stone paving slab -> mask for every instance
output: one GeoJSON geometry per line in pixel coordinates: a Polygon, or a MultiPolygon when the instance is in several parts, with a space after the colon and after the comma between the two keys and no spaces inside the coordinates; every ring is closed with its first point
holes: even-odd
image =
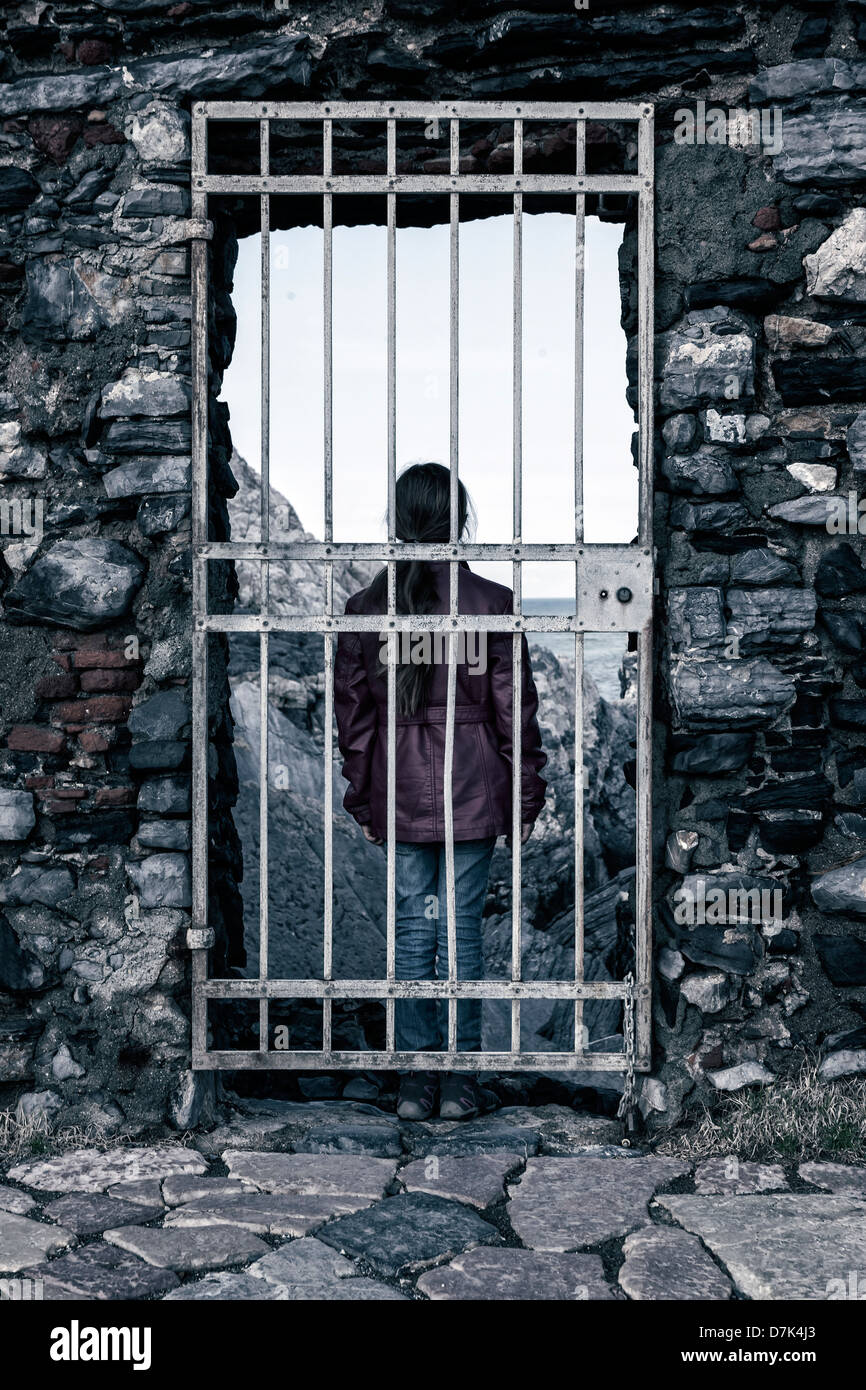
{"type": "Polygon", "coordinates": [[[141,1204],[146,1206],[155,1205],[164,1205],[162,1193],[162,1180],[157,1178],[126,1181],[114,1184],[107,1189],[108,1195],[119,1199],[141,1204]]]}
{"type": "Polygon", "coordinates": [[[621,1122],[610,1117],[583,1113],[561,1105],[549,1104],[540,1107],[518,1106],[503,1107],[495,1113],[497,1121],[536,1131],[539,1135],[539,1153],[548,1156],[563,1156],[580,1152],[591,1146],[610,1144],[619,1147],[622,1133],[621,1122]]]}
{"type": "Polygon", "coordinates": [[[439,1122],[427,1122],[405,1126],[403,1133],[404,1144],[412,1155],[420,1157],[434,1154],[467,1157],[481,1153],[513,1153],[524,1159],[539,1152],[541,1137],[541,1128],[499,1120],[496,1114],[471,1121],[439,1122]]]}
{"type": "Polygon", "coordinates": [[[799,1165],[798,1174],[804,1180],[833,1193],[859,1195],[866,1197],[866,1167],[835,1163],[807,1162],[799,1165]]]}
{"type": "Polygon", "coordinates": [[[73,1232],[58,1225],[50,1225],[13,1213],[0,1211],[0,1273],[14,1274],[26,1269],[76,1244],[76,1238],[73,1232]]]}
{"type": "Polygon", "coordinates": [[[326,1284],[297,1286],[290,1294],[293,1301],[411,1301],[408,1297],[392,1286],[364,1277],[334,1281],[326,1284]]]}
{"type": "Polygon", "coordinates": [[[809,1195],[781,1193],[749,1196],[715,1197],[670,1194],[655,1199],[680,1225],[698,1236],[726,1268],[740,1293],[757,1300],[821,1300],[834,1296],[834,1289],[846,1290],[849,1272],[866,1268],[866,1199],[849,1195],[809,1195]]]}
{"type": "Polygon", "coordinates": [[[205,1275],[202,1279],[179,1286],[164,1296],[163,1301],[200,1301],[205,1300],[270,1301],[284,1299],[283,1293],[260,1279],[252,1279],[247,1271],[223,1271],[205,1275]]]}
{"type": "Polygon", "coordinates": [[[491,1249],[475,1248],[444,1265],[426,1272],[418,1279],[418,1288],[433,1300],[558,1300],[613,1300],[618,1296],[605,1279],[601,1258],[594,1254],[552,1254],[514,1248],[491,1249]]]}
{"type": "Polygon", "coordinates": [[[199,1153],[177,1144],[119,1147],[104,1150],[96,1148],[71,1150],[53,1158],[29,1160],[14,1167],[8,1174],[11,1179],[33,1189],[52,1192],[103,1192],[114,1183],[147,1178],[161,1178],[180,1173],[202,1173],[208,1167],[199,1153]]]}
{"type": "Polygon", "coordinates": [[[122,1301],[153,1297],[177,1286],[177,1276],[168,1269],[158,1269],[115,1247],[101,1242],[85,1246],[28,1272],[44,1281],[44,1299],[53,1301],[78,1299],[108,1301],[122,1301]]]}
{"type": "Polygon", "coordinates": [[[385,1158],[399,1158],[403,1153],[403,1145],[399,1128],[394,1124],[388,1122],[352,1124],[331,1123],[313,1126],[295,1140],[292,1147],[298,1153],[367,1155],[385,1158]]]}
{"type": "Polygon", "coordinates": [[[695,1191],[703,1195],[744,1195],[772,1191],[786,1191],[790,1190],[781,1165],[742,1161],[734,1156],[717,1156],[699,1163],[695,1171],[695,1191]]]}
{"type": "Polygon", "coordinates": [[[251,1190],[247,1184],[229,1178],[204,1174],[200,1176],[192,1175],[182,1175],[166,1178],[163,1182],[161,1188],[163,1202],[171,1207],[179,1206],[185,1203],[202,1199],[220,1199],[247,1194],[251,1190]]]}
{"type": "Polygon", "coordinates": [[[619,1283],[631,1299],[639,1301],[727,1300],[733,1295],[731,1282],[712,1260],[697,1237],[677,1228],[662,1226],[647,1226],[632,1233],[625,1240],[623,1249],[626,1257],[618,1275],[619,1283]]]}
{"type": "Polygon", "coordinates": [[[276,1285],[297,1285],[305,1283],[319,1284],[340,1278],[351,1277],[357,1274],[357,1267],[337,1251],[314,1237],[305,1237],[287,1243],[262,1258],[249,1267],[247,1273],[254,1277],[276,1285]]]}
{"type": "Polygon", "coordinates": [[[378,1273],[388,1276],[420,1269],[479,1244],[501,1244],[502,1238],[496,1228],[463,1205],[423,1193],[411,1193],[390,1198],[364,1211],[336,1219],[319,1232],[319,1239],[351,1257],[362,1259],[378,1273]]]}
{"type": "Polygon", "coordinates": [[[591,1156],[530,1158],[520,1179],[509,1186],[510,1199],[506,1210],[512,1226],[523,1244],[533,1249],[565,1252],[627,1234],[650,1221],[648,1203],[656,1189],[690,1171],[690,1164],[676,1159],[653,1156],[628,1156],[625,1150],[622,1157],[615,1159],[591,1156]]]}
{"type": "Polygon", "coordinates": [[[205,1199],[174,1208],[165,1219],[164,1228],[189,1227],[235,1226],[251,1232],[276,1236],[302,1236],[335,1217],[345,1215],[371,1205],[372,1198],[354,1197],[347,1194],[311,1195],[254,1193],[241,1197],[233,1197],[223,1200],[205,1199]]]}
{"type": "Polygon", "coordinates": [[[0,1185],[0,1210],[22,1216],[26,1214],[36,1206],[35,1200],[28,1194],[7,1186],[0,1185]]]}
{"type": "Polygon", "coordinates": [[[278,1118],[263,1116],[235,1120],[218,1126],[211,1131],[194,1135],[192,1142],[196,1149],[205,1154],[215,1154],[226,1148],[284,1151],[292,1147],[291,1142],[296,1132],[293,1126],[278,1118]]]}
{"type": "Polygon", "coordinates": [[[245,1263],[267,1253],[269,1247],[255,1235],[235,1225],[222,1224],[203,1227],[166,1229],[130,1226],[105,1231],[105,1240],[155,1266],[181,1272],[207,1271],[245,1263]]]}
{"type": "Polygon", "coordinates": [[[147,1222],[160,1216],[164,1211],[163,1204],[147,1206],[98,1194],[71,1193],[54,1201],[44,1208],[45,1216],[79,1235],[100,1233],[111,1227],[147,1222]]]}
{"type": "Polygon", "coordinates": [[[506,1175],[517,1167],[521,1160],[513,1153],[507,1154],[482,1154],[464,1158],[434,1155],[412,1161],[399,1171],[398,1179],[408,1191],[419,1191],[466,1203],[481,1209],[504,1198],[504,1182],[506,1175]]]}
{"type": "Polygon", "coordinates": [[[389,1159],[343,1154],[337,1155],[281,1154],[227,1150],[221,1155],[231,1176],[265,1192],[304,1194],[314,1196],[349,1195],[379,1199],[393,1180],[397,1164],[389,1159]]]}

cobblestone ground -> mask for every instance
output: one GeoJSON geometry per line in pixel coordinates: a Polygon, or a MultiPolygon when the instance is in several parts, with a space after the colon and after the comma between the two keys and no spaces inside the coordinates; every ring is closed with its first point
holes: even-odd
{"type": "Polygon", "coordinates": [[[855,1273],[866,1268],[866,1168],[829,1163],[757,1164],[726,1157],[691,1162],[619,1146],[619,1125],[558,1106],[507,1108],[469,1123],[406,1124],[364,1103],[247,1102],[222,1126],[181,1143],[83,1148],[12,1163],[0,1180],[0,1274],[39,1278],[46,1299],[586,1300],[828,1299],[846,1297],[855,1273]]]}

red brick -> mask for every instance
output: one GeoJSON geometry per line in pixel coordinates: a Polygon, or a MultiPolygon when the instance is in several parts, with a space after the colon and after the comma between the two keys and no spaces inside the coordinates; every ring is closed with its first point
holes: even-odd
{"type": "Polygon", "coordinates": [[[17,725],[11,729],[7,738],[7,745],[12,750],[51,753],[61,753],[66,745],[64,735],[57,730],[42,726],[28,725],[17,725]]]}
{"type": "Polygon", "coordinates": [[[72,664],[71,656],[67,652],[53,651],[51,654],[52,659],[66,671],[70,671],[72,664]]]}
{"type": "Polygon", "coordinates": [[[47,794],[51,797],[66,801],[71,801],[80,800],[87,796],[87,788],[74,786],[62,785],[64,786],[56,786],[47,794]]]}
{"type": "Polygon", "coordinates": [[[63,815],[74,814],[77,808],[77,803],[69,801],[44,800],[40,805],[40,809],[43,813],[51,815],[63,815]]]}
{"type": "Polygon", "coordinates": [[[65,733],[77,736],[84,730],[85,726],[84,724],[65,723],[63,726],[65,733]]]}
{"type": "Polygon", "coordinates": [[[55,778],[51,776],[39,776],[33,775],[25,778],[25,788],[29,790],[35,790],[53,787],[55,778]]]}
{"type": "Polygon", "coordinates": [[[138,687],[140,676],[137,670],[115,670],[102,668],[83,670],[80,679],[81,689],[86,692],[132,691],[138,687]]]}
{"type": "Polygon", "coordinates": [[[102,873],[106,872],[110,865],[109,857],[104,855],[95,857],[87,861],[85,867],[87,872],[102,873]]]}
{"type": "Polygon", "coordinates": [[[101,787],[96,792],[94,798],[94,805],[109,805],[126,806],[135,804],[137,793],[136,787],[101,787]]]}
{"type": "Polygon", "coordinates": [[[79,670],[99,668],[108,669],[136,669],[140,663],[137,659],[128,660],[122,649],[76,650],[73,655],[73,662],[75,669],[79,670]]]}
{"type": "Polygon", "coordinates": [[[116,729],[85,728],[79,732],[79,742],[83,750],[90,753],[97,753],[107,751],[116,740],[116,729]]]}
{"type": "Polygon", "coordinates": [[[38,697],[45,699],[63,699],[75,695],[78,691],[78,677],[73,674],[64,674],[62,675],[43,677],[36,683],[35,692],[38,697]]]}
{"type": "Polygon", "coordinates": [[[52,712],[52,720],[59,723],[71,723],[81,727],[86,723],[111,723],[124,722],[128,717],[132,704],[131,697],[116,695],[97,695],[87,699],[58,704],[52,712]]]}

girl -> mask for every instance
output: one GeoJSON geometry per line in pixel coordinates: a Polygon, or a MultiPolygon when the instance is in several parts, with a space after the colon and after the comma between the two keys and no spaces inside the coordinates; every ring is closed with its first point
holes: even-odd
{"type": "MultiPolygon", "coordinates": [[[[399,642],[396,669],[396,978],[418,980],[447,976],[444,763],[448,668],[434,642],[399,642]]],[[[457,979],[482,979],[482,920],[490,864],[497,836],[511,833],[513,638],[511,633],[472,633],[473,661],[457,660],[453,765],[453,804],[457,979]]],[[[387,812],[387,672],[381,661],[381,633],[340,633],[335,663],[334,692],[343,775],[349,784],[343,803],[372,844],[385,844],[387,812]]],[[[403,542],[447,542],[450,535],[450,472],[441,464],[424,462],[405,469],[396,482],[396,535],[403,542]]],[[[471,1118],[484,1107],[484,1094],[471,1073],[442,1074],[441,1090],[434,1071],[401,1073],[397,1114],[406,1119],[428,1119],[440,1090],[439,1116],[450,1119],[471,1118]]],[[[537,720],[538,701],[524,635],[522,665],[521,841],[525,844],[544,803],[546,783],[539,773],[546,761],[537,720]]],[[[397,564],[397,613],[442,614],[449,610],[449,563],[405,560],[397,564]]],[[[395,1044],[398,1051],[440,1050],[447,1042],[440,1000],[423,999],[395,1002],[395,1044]]],[[[462,561],[458,573],[458,611],[463,614],[512,614],[512,591],[475,574],[462,561]]],[[[457,1050],[481,1051],[481,1000],[463,1001],[457,1004],[457,1050]]],[[[387,569],[382,569],[369,586],[347,600],[346,614],[367,614],[387,612],[387,569]]],[[[463,536],[471,508],[463,483],[459,483],[459,534],[463,536]]]]}

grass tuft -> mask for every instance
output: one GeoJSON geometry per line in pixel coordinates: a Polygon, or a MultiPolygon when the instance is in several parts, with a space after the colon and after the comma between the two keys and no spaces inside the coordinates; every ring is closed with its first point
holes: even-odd
{"type": "Polygon", "coordinates": [[[656,1152],[694,1159],[730,1154],[753,1160],[866,1162],[866,1078],[852,1077],[826,1083],[818,1078],[819,1060],[805,1059],[797,1073],[778,1079],[775,1083],[724,1096],[712,1110],[705,1107],[701,1118],[661,1139],[656,1152]]]}

